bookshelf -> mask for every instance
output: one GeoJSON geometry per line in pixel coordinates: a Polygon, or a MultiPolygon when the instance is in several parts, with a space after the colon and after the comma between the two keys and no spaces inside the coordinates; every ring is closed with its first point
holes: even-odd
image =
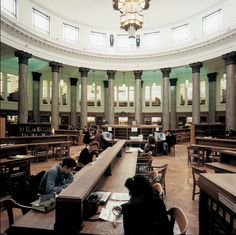
{"type": "Polygon", "coordinates": [[[146,139],[149,134],[153,134],[153,136],[157,126],[158,125],[141,125],[137,126],[123,125],[103,125],[102,128],[104,131],[108,131],[108,128],[111,127],[112,129],[113,138],[118,139],[129,139],[130,136],[134,136],[137,135],[142,134],[144,139],[146,139]],[[132,128],[137,128],[137,132],[131,132],[132,128]]]}
{"type": "Polygon", "coordinates": [[[206,137],[221,138],[225,138],[225,125],[220,123],[203,123],[201,124],[192,124],[190,130],[191,134],[191,138],[190,140],[191,144],[195,144],[196,142],[196,137],[206,137]]]}

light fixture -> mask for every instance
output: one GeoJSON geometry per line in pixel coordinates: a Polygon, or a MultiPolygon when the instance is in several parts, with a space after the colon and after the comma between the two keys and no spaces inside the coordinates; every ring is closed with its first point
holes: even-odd
{"type": "Polygon", "coordinates": [[[113,7],[115,10],[119,10],[121,14],[120,19],[120,25],[121,29],[123,29],[128,32],[128,37],[131,38],[135,38],[135,33],[137,30],[142,28],[143,24],[143,16],[142,11],[148,9],[150,0],[113,0],[113,7]]]}

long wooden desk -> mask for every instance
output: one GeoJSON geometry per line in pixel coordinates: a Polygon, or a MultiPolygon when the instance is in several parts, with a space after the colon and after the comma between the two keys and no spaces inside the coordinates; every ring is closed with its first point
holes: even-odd
{"type": "MultiPolygon", "coordinates": [[[[122,152],[122,156],[118,157],[121,149],[124,146],[125,142],[121,142],[115,148],[111,147],[101,153],[99,159],[92,164],[87,165],[75,175],[75,180],[70,186],[60,193],[56,205],[56,209],[46,214],[38,212],[32,210],[15,222],[11,227],[13,235],[38,235],[73,234],[73,232],[78,233],[78,228],[81,224],[81,208],[83,200],[89,195],[91,191],[96,190],[116,192],[127,192],[124,184],[126,179],[135,175],[137,156],[137,152],[129,153],[122,152]],[[112,176],[107,176],[103,174],[111,163],[112,176]],[[57,219],[58,226],[62,226],[54,231],[54,226],[57,219]],[[77,231],[70,231],[74,228],[77,228],[77,231]],[[55,212],[59,213],[57,217],[55,212]]],[[[116,230],[111,223],[100,221],[92,222],[84,221],[84,229],[80,232],[87,234],[119,234],[123,229],[121,224],[116,230]]]]}
{"type": "Polygon", "coordinates": [[[216,174],[217,173],[236,173],[236,166],[232,165],[219,162],[213,162],[211,163],[205,163],[206,167],[207,167],[214,170],[216,174]]]}
{"type": "Polygon", "coordinates": [[[0,159],[3,158],[10,156],[13,156],[19,154],[23,155],[27,155],[29,149],[34,149],[34,147],[44,145],[52,146],[53,148],[53,152],[54,154],[54,149],[55,147],[66,146],[68,149],[68,153],[70,153],[70,148],[71,142],[69,141],[54,141],[50,142],[45,142],[33,143],[15,144],[8,144],[0,147],[0,155],[1,153],[0,159]]]}
{"type": "Polygon", "coordinates": [[[219,234],[236,234],[236,178],[236,174],[224,173],[226,174],[200,174],[198,184],[200,188],[199,211],[199,229],[200,235],[219,234]]]}
{"type": "Polygon", "coordinates": [[[49,135],[45,136],[13,136],[11,137],[1,138],[1,143],[4,144],[4,143],[9,144],[9,143],[16,144],[36,143],[45,142],[50,142],[63,141],[67,141],[69,140],[67,136],[65,135],[49,135]]]}
{"type": "Polygon", "coordinates": [[[197,137],[196,140],[196,144],[201,145],[205,145],[218,147],[225,148],[231,148],[236,149],[236,140],[234,139],[229,139],[213,138],[207,138],[197,137]]]}
{"type": "MultiPolygon", "coordinates": [[[[147,142],[147,140],[126,140],[126,145],[132,147],[136,147],[143,148],[144,146],[147,142]]],[[[154,156],[156,156],[161,153],[162,153],[163,149],[162,145],[165,140],[157,140],[156,142],[155,140],[155,145],[154,156]]],[[[111,140],[106,140],[113,145],[114,144],[120,140],[118,139],[109,139],[111,140]]]]}

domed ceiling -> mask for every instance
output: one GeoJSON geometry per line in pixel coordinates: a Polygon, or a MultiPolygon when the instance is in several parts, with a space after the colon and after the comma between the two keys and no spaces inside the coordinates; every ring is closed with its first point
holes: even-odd
{"type": "MultiPolygon", "coordinates": [[[[32,0],[35,4],[54,13],[57,13],[59,17],[65,18],[71,21],[94,28],[115,31],[119,31],[119,24],[120,12],[113,10],[113,4],[112,0],[66,0],[39,0],[32,0]]],[[[202,12],[211,9],[225,0],[174,0],[151,0],[149,9],[143,11],[144,15],[144,30],[150,30],[155,29],[162,26],[175,23],[184,19],[198,15],[202,12]]]]}

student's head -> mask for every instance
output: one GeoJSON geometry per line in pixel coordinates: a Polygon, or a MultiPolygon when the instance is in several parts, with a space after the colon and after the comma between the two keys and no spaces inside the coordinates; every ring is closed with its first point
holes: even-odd
{"type": "Polygon", "coordinates": [[[155,144],[155,138],[152,136],[148,136],[148,142],[151,144],[155,144]]]}
{"type": "Polygon", "coordinates": [[[104,132],[100,129],[96,131],[98,132],[96,133],[102,134],[104,132]]]}
{"type": "Polygon", "coordinates": [[[136,175],[132,178],[128,178],[125,183],[125,187],[129,190],[129,194],[132,196],[147,196],[151,195],[153,191],[152,188],[152,187],[145,177],[141,175],[136,175]]]}
{"type": "Polygon", "coordinates": [[[89,144],[89,148],[91,152],[97,152],[99,147],[99,145],[98,141],[93,141],[89,144]]]}
{"type": "Polygon", "coordinates": [[[62,168],[64,173],[69,173],[73,171],[77,164],[76,165],[76,161],[72,158],[69,157],[64,159],[63,160],[61,164],[62,168]]]}

